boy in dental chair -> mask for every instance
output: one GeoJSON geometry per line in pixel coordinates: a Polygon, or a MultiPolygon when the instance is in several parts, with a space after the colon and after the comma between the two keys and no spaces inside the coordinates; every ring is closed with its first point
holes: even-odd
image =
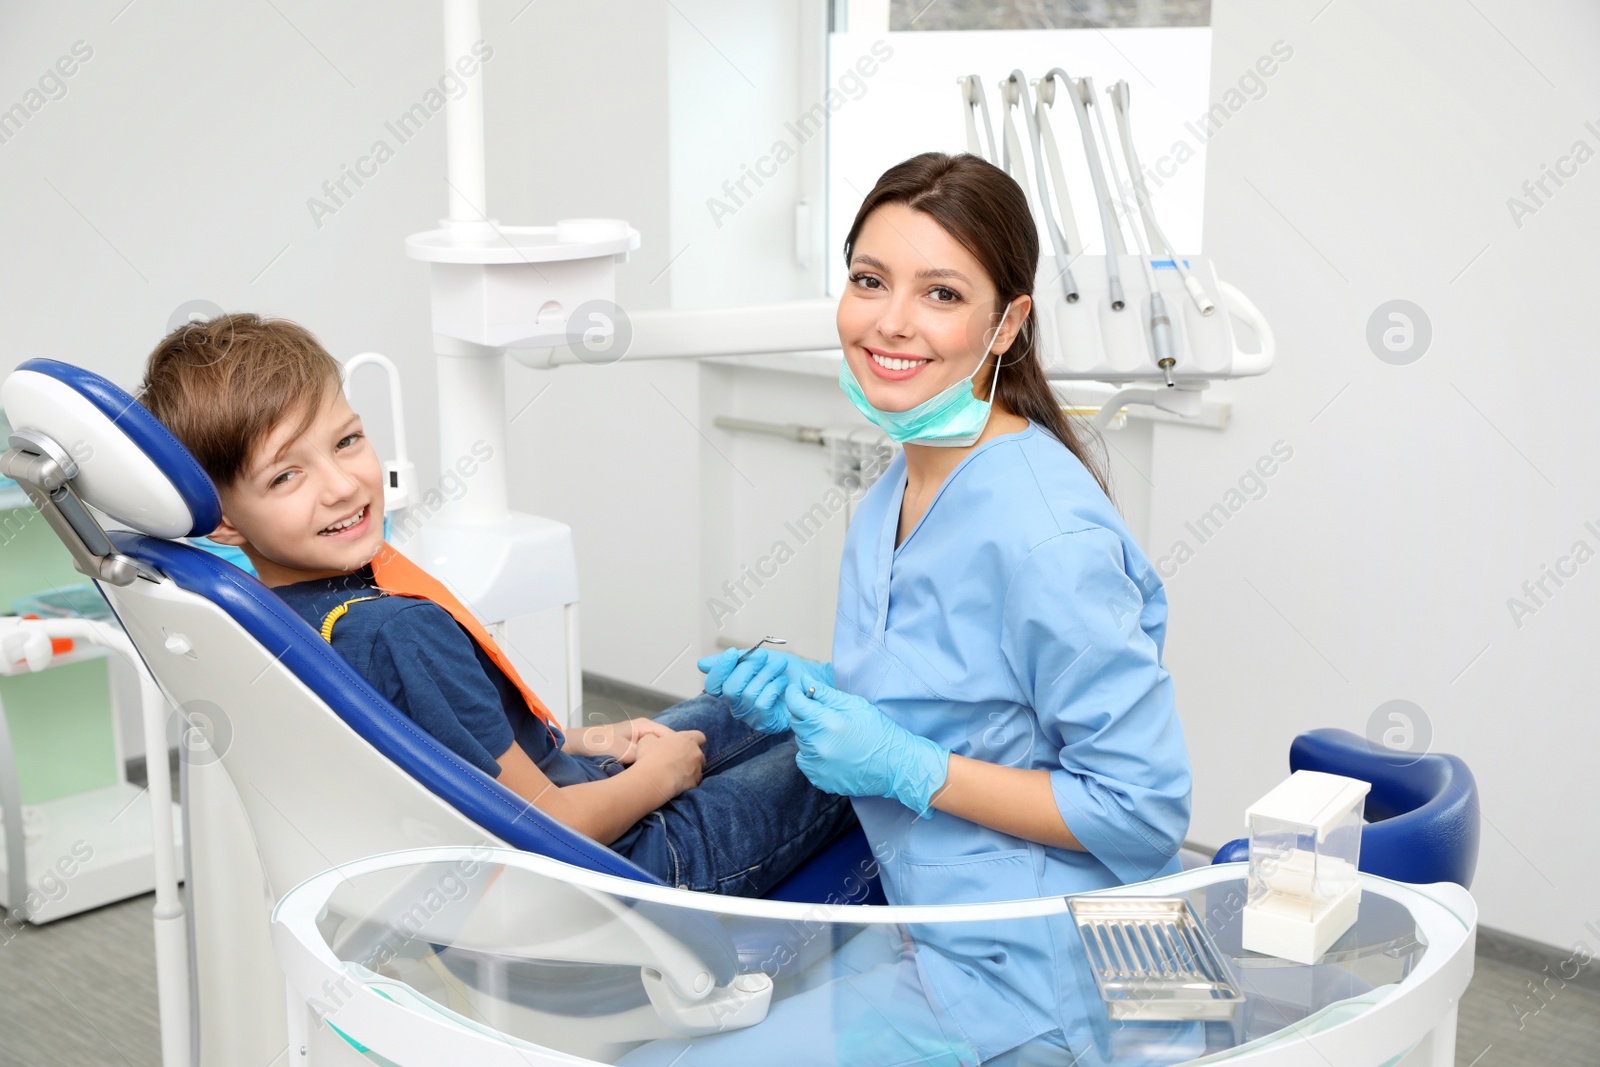
{"type": "Polygon", "coordinates": [[[737,722],[722,699],[702,694],[657,716],[564,734],[481,625],[449,591],[384,541],[381,464],[342,392],[340,366],[304,328],[287,321],[236,313],[174,330],[150,354],[140,400],[191,452],[216,485],[224,517],[210,540],[241,549],[267,584],[382,694],[450,751],[558,820],[620,853],[670,884],[702,892],[760,896],[837,835],[854,819],[848,799],[817,791],[796,768],[793,736],[760,734],[737,722]]]}

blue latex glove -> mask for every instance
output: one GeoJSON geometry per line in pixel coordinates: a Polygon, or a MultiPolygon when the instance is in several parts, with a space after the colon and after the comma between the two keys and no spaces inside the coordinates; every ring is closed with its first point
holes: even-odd
{"type": "Polygon", "coordinates": [[[794,683],[785,692],[785,703],[798,746],[797,767],[822,791],[849,796],[879,796],[896,799],[924,818],[931,817],[931,800],[947,780],[949,751],[931,740],[915,734],[898,725],[873,704],[857,696],[832,689],[825,684],[794,683]]]}
{"type": "Polygon", "coordinates": [[[703,658],[696,665],[706,674],[705,689],[707,693],[724,697],[733,705],[735,717],[753,729],[770,734],[781,733],[790,729],[789,717],[783,702],[783,694],[791,680],[804,685],[832,685],[833,673],[830,664],[813,662],[776,649],[759,648],[747,653],[739,649],[729,649],[717,655],[703,658]]]}

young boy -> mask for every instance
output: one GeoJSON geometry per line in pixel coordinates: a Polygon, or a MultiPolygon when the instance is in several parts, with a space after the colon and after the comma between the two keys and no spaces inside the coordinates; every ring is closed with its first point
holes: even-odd
{"type": "Polygon", "coordinates": [[[388,699],[450,750],[548,814],[620,853],[672,885],[705,892],[759,896],[834,837],[854,818],[847,800],[815,790],[796,767],[793,735],[765,735],[739,724],[723,700],[703,694],[651,718],[591,729],[566,738],[480,625],[446,589],[384,543],[382,466],[342,393],[340,366],[305,329],[291,322],[235,313],[182,327],[164,339],[150,355],[140,399],[194,455],[218,488],[224,518],[210,540],[242,549],[263,583],[272,588],[388,699]]]}

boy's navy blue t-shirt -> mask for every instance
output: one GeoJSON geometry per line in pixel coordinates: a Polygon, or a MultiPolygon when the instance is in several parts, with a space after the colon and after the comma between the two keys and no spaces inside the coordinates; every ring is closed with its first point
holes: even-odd
{"type": "Polygon", "coordinates": [[[318,632],[329,612],[355,598],[373,597],[351,605],[332,628],[332,646],[387,699],[447,748],[493,778],[500,773],[497,757],[507,751],[514,739],[555,785],[564,786],[607,778],[605,757],[574,756],[562,750],[560,729],[546,724],[530,710],[515,685],[444,608],[426,599],[388,595],[375,587],[370,566],[351,574],[276,587],[273,591],[318,632]]]}

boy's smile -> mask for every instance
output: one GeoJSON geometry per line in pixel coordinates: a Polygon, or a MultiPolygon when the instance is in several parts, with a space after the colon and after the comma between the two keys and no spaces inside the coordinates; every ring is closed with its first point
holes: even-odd
{"type": "Polygon", "coordinates": [[[281,420],[255,448],[243,473],[232,485],[218,488],[223,507],[223,523],[210,536],[214,542],[239,546],[252,561],[262,582],[270,587],[351,573],[371,561],[383,544],[383,485],[381,463],[336,382],[302,431],[295,413],[281,420]]]}

